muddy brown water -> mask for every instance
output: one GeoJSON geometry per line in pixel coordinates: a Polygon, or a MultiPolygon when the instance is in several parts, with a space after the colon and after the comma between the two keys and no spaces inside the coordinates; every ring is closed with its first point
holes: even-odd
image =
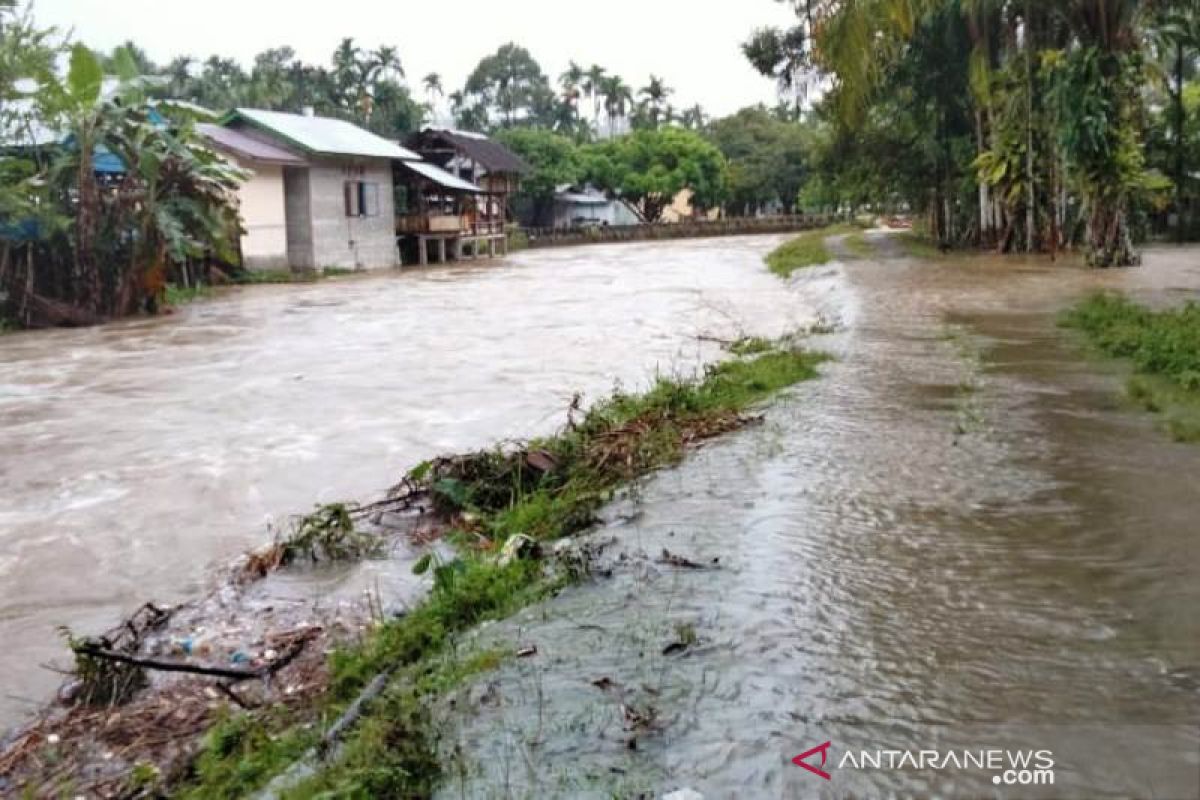
{"type": "Polygon", "coordinates": [[[650,797],[689,787],[708,797],[1198,797],[1200,785],[1200,447],[1173,443],[1148,416],[1121,403],[1121,369],[1090,359],[1055,322],[1057,312],[1086,291],[1107,286],[1163,305],[1200,296],[1200,250],[1152,250],[1142,269],[1091,273],[1071,264],[984,258],[914,262],[880,239],[881,257],[804,271],[788,289],[844,328],[818,341],[836,356],[819,380],[799,386],[771,406],[765,424],[705,448],[677,469],[661,473],[608,513],[609,522],[588,539],[605,550],[594,578],[477,635],[476,647],[538,648],[461,691],[450,717],[452,769],[444,797],[650,797]],[[1048,749],[1055,763],[1053,787],[996,786],[999,773],[978,770],[854,769],[840,761],[848,751],[1048,749]],[[793,756],[830,741],[828,781],[791,763],[793,756]],[[704,565],[719,558],[716,569],[678,569],[660,561],[664,549],[704,565]]]}
{"type": "MultiPolygon", "coordinates": [[[[605,545],[596,577],[475,636],[479,646],[538,648],[463,689],[450,719],[451,797],[612,797],[694,788],[708,797],[1039,796],[1062,797],[1197,797],[1200,768],[1200,447],[1175,444],[1120,399],[1121,369],[1089,358],[1054,322],[1059,309],[1093,288],[1117,288],[1159,305],[1200,296],[1200,250],[1152,250],[1143,269],[1099,272],[1038,260],[955,258],[923,263],[904,258],[891,239],[876,239],[880,258],[834,262],[781,285],[760,263],[777,237],[582,248],[524,255],[501,264],[237,292],[169,319],[0,339],[0,663],[7,723],[56,682],[32,665],[58,655],[54,624],[99,629],[142,600],[193,596],[218,564],[266,537],[265,525],[318,501],[371,496],[421,457],[554,428],[573,394],[642,383],[657,369],[692,369],[718,352],[695,335],[778,334],[822,317],[841,326],[815,343],[835,355],[819,380],[798,386],[769,407],[765,423],[707,447],[614,506],[589,541],[605,545]],[[1046,792],[992,786],[987,773],[839,769],[840,755],[853,749],[1052,748],[1057,785],[1046,792]],[[793,755],[831,741],[830,782],[792,765],[793,755]],[[719,568],[689,571],[658,562],[663,549],[719,568]]],[[[328,576],[292,587],[315,598],[337,588],[328,576]]]]}
{"type": "MultiPolygon", "coordinates": [[[[38,664],[64,659],[56,625],[97,633],[146,600],[174,602],[200,594],[218,566],[270,538],[268,523],[279,524],[319,502],[372,498],[422,458],[550,431],[562,423],[575,391],[594,398],[618,384],[641,387],[658,371],[691,371],[720,352],[696,336],[780,335],[812,321],[812,311],[761,269],[761,258],[780,238],[752,238],[568,249],[518,255],[501,262],[379,275],[310,285],[250,287],[186,308],[173,317],[119,323],[93,329],[0,336],[0,650],[0,730],[19,721],[50,694],[60,679],[38,664]]],[[[318,598],[335,587],[337,575],[291,585],[290,595],[318,598]]]]}

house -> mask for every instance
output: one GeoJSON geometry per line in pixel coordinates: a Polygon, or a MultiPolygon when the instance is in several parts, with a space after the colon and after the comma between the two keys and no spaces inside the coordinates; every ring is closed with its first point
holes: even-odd
{"type": "Polygon", "coordinates": [[[409,138],[406,144],[426,161],[478,186],[482,190],[477,207],[478,223],[502,232],[510,217],[509,200],[519,187],[521,175],[529,171],[530,167],[515,153],[503,145],[481,134],[457,130],[427,128],[409,138]]]}
{"type": "Polygon", "coordinates": [[[579,186],[564,185],[557,187],[553,198],[552,219],[547,221],[554,228],[586,226],[636,225],[641,223],[640,218],[626,202],[618,198],[611,198],[590,184],[579,186]]]}
{"type": "Polygon", "coordinates": [[[447,129],[427,128],[409,138],[406,145],[422,157],[423,163],[405,162],[397,170],[405,175],[402,182],[408,191],[401,191],[403,206],[397,215],[397,232],[416,253],[418,263],[428,263],[430,245],[436,245],[438,260],[479,255],[486,245],[488,255],[495,255],[498,248],[507,249],[506,226],[510,219],[510,199],[519,187],[520,176],[530,168],[521,158],[506,147],[481,134],[447,129]]]}
{"type": "Polygon", "coordinates": [[[318,269],[328,267],[359,269],[399,266],[400,260],[395,231],[395,190],[394,164],[420,161],[417,154],[344,120],[253,109],[237,109],[224,116],[217,129],[205,125],[201,129],[210,141],[254,175],[238,192],[245,231],[242,242],[244,260],[248,268],[318,269]]]}
{"type": "Polygon", "coordinates": [[[290,151],[232,129],[213,124],[198,124],[195,129],[207,139],[211,146],[246,170],[250,177],[239,187],[237,200],[242,223],[241,249],[242,263],[246,269],[269,270],[286,270],[290,268],[285,207],[284,172],[286,168],[303,168],[306,163],[302,157],[290,151]]]}
{"type": "Polygon", "coordinates": [[[685,188],[676,194],[671,203],[663,211],[661,221],[669,223],[700,220],[715,220],[721,217],[720,208],[700,209],[694,206],[692,202],[693,192],[690,188],[685,188]]]}

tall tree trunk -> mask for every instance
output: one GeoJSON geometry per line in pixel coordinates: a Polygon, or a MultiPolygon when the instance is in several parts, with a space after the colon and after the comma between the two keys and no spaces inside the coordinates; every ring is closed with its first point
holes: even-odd
{"type": "Polygon", "coordinates": [[[83,135],[79,136],[80,160],[78,176],[78,209],[75,227],[76,265],[74,300],[79,307],[95,315],[101,313],[103,306],[103,289],[95,249],[100,197],[94,169],[94,143],[89,131],[83,131],[83,135]]]}
{"type": "Polygon", "coordinates": [[[1026,142],[1027,146],[1026,161],[1027,202],[1026,213],[1026,252],[1033,252],[1035,248],[1035,210],[1036,196],[1034,182],[1033,106],[1033,39],[1032,6],[1031,0],[1026,0],[1025,7],[1026,91],[1026,142]]]}
{"type": "Polygon", "coordinates": [[[1184,189],[1185,171],[1184,159],[1185,149],[1185,110],[1183,98],[1185,57],[1182,40],[1176,42],[1175,76],[1175,163],[1174,167],[1175,183],[1176,241],[1182,243],[1185,237],[1184,189]]]}

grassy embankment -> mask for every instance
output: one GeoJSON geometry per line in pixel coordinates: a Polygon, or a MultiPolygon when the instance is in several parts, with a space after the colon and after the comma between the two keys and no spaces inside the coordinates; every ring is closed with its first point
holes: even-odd
{"type": "Polygon", "coordinates": [[[410,472],[408,481],[425,489],[449,527],[459,555],[448,561],[426,560],[422,567],[432,567],[435,582],[427,599],[404,616],[378,625],[363,642],[333,654],[331,684],[321,708],[296,716],[277,712],[241,713],[213,729],[191,775],[169,789],[172,795],[196,798],[241,797],[263,786],[317,744],[321,729],[340,714],[378,674],[388,673],[387,687],[347,737],[337,757],[283,792],[284,796],[428,796],[449,769],[438,749],[438,727],[434,712],[440,698],[472,675],[494,668],[511,652],[458,652],[456,635],[484,621],[504,617],[586,574],[586,558],[539,559],[535,554],[505,562],[494,554],[520,534],[536,543],[560,539],[593,526],[595,513],[620,488],[682,458],[690,445],[745,425],[743,411],[789,385],[814,377],[821,357],[787,342],[765,346],[762,340],[748,340],[741,356],[707,369],[703,377],[660,379],[644,394],[616,393],[555,435],[520,447],[428,462],[410,472]]]}
{"type": "Polygon", "coordinates": [[[1081,331],[1102,352],[1109,356],[1128,360],[1136,371],[1127,384],[1128,395],[1149,412],[1161,413],[1166,430],[1178,441],[1200,441],[1200,304],[1190,302],[1180,308],[1156,311],[1138,305],[1119,295],[1100,293],[1092,296],[1079,303],[1064,316],[1063,324],[1081,331]]]}
{"type": "Polygon", "coordinates": [[[826,244],[826,239],[832,236],[845,234],[848,250],[857,255],[870,245],[866,243],[860,228],[847,224],[807,231],[779,246],[766,257],[766,261],[771,271],[781,277],[786,278],[799,269],[826,264],[834,258],[826,244]],[[852,242],[857,236],[862,242],[852,242]]]}

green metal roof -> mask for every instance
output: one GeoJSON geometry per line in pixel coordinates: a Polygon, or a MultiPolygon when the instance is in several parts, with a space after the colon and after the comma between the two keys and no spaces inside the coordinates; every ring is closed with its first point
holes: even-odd
{"type": "Polygon", "coordinates": [[[417,154],[349,122],[337,119],[252,109],[239,108],[226,115],[221,124],[228,125],[233,122],[242,121],[276,136],[285,142],[310,153],[319,154],[405,160],[420,160],[417,154]]]}

